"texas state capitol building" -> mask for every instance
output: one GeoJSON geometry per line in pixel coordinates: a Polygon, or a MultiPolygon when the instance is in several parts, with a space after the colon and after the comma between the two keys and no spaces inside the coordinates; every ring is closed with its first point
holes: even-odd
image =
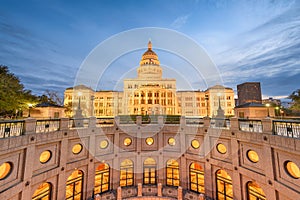
{"type": "Polygon", "coordinates": [[[142,56],[139,67],[137,69],[137,78],[129,79],[124,79],[124,89],[122,92],[118,91],[95,91],[88,87],[81,85],[66,89],[64,95],[64,105],[72,105],[74,110],[68,113],[71,118],[78,106],[79,98],[83,116],[110,117],[121,115],[176,115],[204,117],[205,116],[216,116],[220,101],[221,107],[224,111],[225,116],[234,116],[234,93],[232,89],[219,85],[211,87],[204,91],[176,91],[176,80],[162,77],[163,71],[157,55],[152,49],[152,44],[149,40],[147,51],[142,56]]]}

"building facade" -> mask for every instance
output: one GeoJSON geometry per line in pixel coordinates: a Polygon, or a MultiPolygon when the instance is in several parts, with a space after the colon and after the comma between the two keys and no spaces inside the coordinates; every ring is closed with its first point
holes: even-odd
{"type": "Polygon", "coordinates": [[[96,118],[91,117],[87,127],[69,127],[71,119],[60,119],[54,129],[50,130],[52,124],[48,127],[44,126],[42,130],[37,129],[37,121],[32,118],[24,120],[24,133],[17,135],[0,139],[0,199],[11,200],[37,200],[41,199],[58,200],[83,200],[92,199],[121,200],[126,199],[161,200],[202,200],[223,199],[246,200],[291,200],[300,199],[300,145],[299,138],[283,135],[276,135],[271,131],[276,129],[271,119],[260,120],[262,129],[256,131],[242,130],[240,122],[237,118],[230,118],[230,129],[222,129],[209,127],[209,119],[205,117],[203,125],[188,125],[182,116],[179,124],[163,124],[161,119],[157,124],[121,124],[117,116],[113,125],[100,127],[96,125],[96,118]]]}
{"type": "Polygon", "coordinates": [[[262,98],[260,82],[247,82],[237,85],[238,101],[238,105],[241,105],[247,103],[262,103],[262,98]]]}
{"type": "Polygon", "coordinates": [[[119,115],[173,115],[196,116],[215,116],[220,102],[222,108],[225,112],[225,116],[234,116],[234,93],[232,89],[218,85],[211,87],[204,91],[177,91],[176,86],[176,80],[162,77],[163,72],[157,55],[152,49],[152,44],[149,40],[147,51],[142,56],[137,72],[137,78],[127,79],[124,80],[124,91],[93,91],[92,89],[82,85],[66,89],[64,95],[64,102],[65,106],[69,106],[71,110],[68,114],[69,117],[73,117],[79,105],[83,111],[82,113],[84,117],[94,116],[99,117],[113,117],[119,115]]]}

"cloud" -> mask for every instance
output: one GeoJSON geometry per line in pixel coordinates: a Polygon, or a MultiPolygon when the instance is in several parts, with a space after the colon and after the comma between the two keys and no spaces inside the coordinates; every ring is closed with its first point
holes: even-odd
{"type": "Polygon", "coordinates": [[[300,13],[300,7],[295,7],[275,17],[266,23],[256,28],[237,37],[233,48],[228,49],[216,56],[215,60],[221,71],[224,82],[231,85],[235,85],[247,81],[260,81],[265,89],[265,94],[283,95],[287,95],[292,92],[291,90],[296,87],[300,88],[300,85],[298,81],[294,81],[292,79],[299,80],[300,76],[300,63],[299,59],[300,51],[300,17],[298,13],[300,13]]]}
{"type": "Polygon", "coordinates": [[[188,19],[189,19],[190,15],[191,14],[186,14],[188,15],[184,15],[177,18],[171,23],[171,27],[175,29],[179,29],[186,24],[188,19]]]}

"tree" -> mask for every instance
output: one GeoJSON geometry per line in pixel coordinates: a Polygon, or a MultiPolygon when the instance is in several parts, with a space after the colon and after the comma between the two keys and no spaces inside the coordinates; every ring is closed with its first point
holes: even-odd
{"type": "Polygon", "coordinates": [[[10,73],[7,66],[0,65],[0,115],[4,115],[15,116],[19,113],[18,112],[24,109],[28,109],[29,108],[29,104],[33,104],[37,102],[37,97],[33,95],[32,95],[30,90],[25,90],[23,85],[20,82],[19,78],[17,77],[12,73],[10,73]]]}
{"type": "Polygon", "coordinates": [[[63,101],[61,97],[59,96],[58,92],[47,90],[46,90],[42,96],[39,96],[39,102],[42,103],[50,103],[50,104],[62,106],[63,105],[63,101]]]}
{"type": "Polygon", "coordinates": [[[289,96],[288,98],[292,100],[292,104],[294,104],[289,108],[293,111],[296,112],[300,112],[300,89],[298,89],[295,91],[290,95],[289,96]]]}

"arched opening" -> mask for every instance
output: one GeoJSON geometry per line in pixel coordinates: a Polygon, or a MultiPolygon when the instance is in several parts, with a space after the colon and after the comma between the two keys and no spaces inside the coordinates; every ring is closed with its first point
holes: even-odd
{"type": "Polygon", "coordinates": [[[264,192],[257,183],[251,181],[247,183],[247,196],[248,200],[266,200],[265,194],[264,192]]]}
{"type": "Polygon", "coordinates": [[[224,170],[221,169],[216,172],[216,186],[217,196],[217,200],[229,200],[233,199],[233,193],[232,180],[230,176],[229,176],[225,170],[224,170]]]}
{"type": "Polygon", "coordinates": [[[134,169],[132,160],[126,159],[121,163],[120,168],[120,185],[121,187],[128,186],[132,186],[133,184],[134,173],[133,171],[134,169]]]}
{"type": "Polygon", "coordinates": [[[146,184],[156,184],[156,161],[152,158],[147,158],[144,162],[143,166],[144,170],[143,177],[143,183],[146,184]]]}
{"type": "Polygon", "coordinates": [[[71,175],[68,177],[66,185],[66,200],[82,200],[82,196],[83,178],[83,172],[80,170],[74,170],[71,175]]]}
{"type": "Polygon", "coordinates": [[[110,182],[110,169],[109,165],[105,163],[102,163],[96,168],[95,173],[95,179],[94,190],[94,194],[100,194],[104,192],[109,190],[110,182]]]}
{"type": "Polygon", "coordinates": [[[38,188],[37,188],[32,196],[32,200],[50,200],[51,198],[52,189],[52,185],[50,183],[46,182],[38,186],[38,188]]]}
{"type": "Polygon", "coordinates": [[[179,165],[177,161],[173,159],[171,159],[167,161],[166,173],[167,185],[170,186],[179,186],[179,165]]]}
{"type": "Polygon", "coordinates": [[[189,173],[190,171],[190,190],[200,193],[204,193],[205,192],[204,183],[204,172],[203,168],[199,163],[195,162],[193,162],[190,166],[189,173]]]}

